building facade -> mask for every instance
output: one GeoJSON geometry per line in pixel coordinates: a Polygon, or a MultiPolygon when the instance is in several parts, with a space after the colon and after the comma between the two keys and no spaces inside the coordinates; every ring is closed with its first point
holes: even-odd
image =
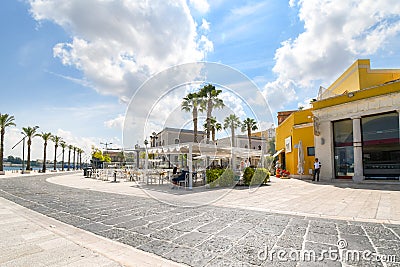
{"type": "Polygon", "coordinates": [[[400,89],[400,70],[371,69],[369,60],[357,60],[328,88],[320,92],[317,101],[313,102],[313,109],[315,154],[322,163],[321,176],[322,180],[341,179],[351,179],[356,182],[371,179],[381,179],[400,180],[400,140],[399,135],[400,89]]]}
{"type": "Polygon", "coordinates": [[[278,121],[279,125],[276,129],[276,142],[275,144],[277,152],[277,156],[282,168],[290,172],[290,177],[307,178],[311,177],[313,163],[315,158],[315,154],[312,113],[311,109],[306,110],[288,111],[278,112],[278,121]],[[299,149],[301,149],[303,154],[303,158],[299,160],[299,149]],[[299,169],[299,162],[301,165],[301,169],[299,169]]]}

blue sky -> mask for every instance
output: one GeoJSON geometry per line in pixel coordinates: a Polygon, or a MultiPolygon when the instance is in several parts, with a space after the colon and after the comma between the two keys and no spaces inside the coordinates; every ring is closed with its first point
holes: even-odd
{"type": "MultiPolygon", "coordinates": [[[[371,58],[372,68],[400,68],[400,3],[395,0],[331,1],[325,0],[291,1],[273,1],[187,0],[153,1],[136,0],[128,1],[66,0],[62,1],[16,0],[5,0],[0,3],[1,65],[0,77],[1,89],[0,112],[15,115],[17,127],[8,129],[6,139],[5,155],[21,156],[19,149],[11,150],[11,146],[19,140],[21,127],[38,125],[41,131],[59,135],[69,143],[82,147],[89,153],[91,144],[101,148],[100,142],[112,142],[116,148],[122,145],[122,125],[128,104],[133,94],[141,84],[153,75],[177,64],[200,61],[216,62],[230,66],[241,72],[257,85],[265,97],[273,116],[280,110],[296,109],[307,104],[316,95],[320,85],[326,87],[357,58],[371,58]]],[[[243,118],[250,115],[233,99],[227,99],[227,105],[243,118]]],[[[166,110],[180,105],[180,95],[164,99],[166,110]]],[[[41,141],[38,137],[34,142],[33,159],[42,157],[41,141]]],[[[259,119],[261,129],[274,122],[259,119]]],[[[181,114],[186,120],[190,120],[190,114],[181,114]]],[[[143,136],[139,135],[135,138],[140,142],[143,136]]]]}

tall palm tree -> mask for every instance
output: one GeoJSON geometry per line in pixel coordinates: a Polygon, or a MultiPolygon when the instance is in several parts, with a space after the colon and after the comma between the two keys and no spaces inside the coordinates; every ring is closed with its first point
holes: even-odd
{"type": "MultiPolygon", "coordinates": [[[[221,123],[217,122],[216,118],[214,117],[212,117],[211,120],[211,131],[212,141],[215,142],[215,138],[216,132],[222,130],[222,126],[221,123]]],[[[205,130],[206,128],[207,130],[207,122],[205,122],[203,126],[205,130]]]]}
{"type": "Polygon", "coordinates": [[[79,148],[79,152],[78,150],[79,154],[79,164],[81,171],[82,169],[82,154],[84,151],[83,150],[79,148]]]}
{"type": "Polygon", "coordinates": [[[41,136],[44,141],[44,148],[43,159],[42,172],[45,173],[46,171],[46,161],[47,147],[48,141],[51,140],[52,134],[50,133],[43,133],[43,132],[38,136],[41,136]]]}
{"type": "Polygon", "coordinates": [[[12,126],[16,126],[16,124],[14,122],[15,119],[14,116],[10,116],[9,114],[0,114],[0,136],[1,134],[0,141],[0,169],[1,173],[4,169],[3,168],[4,145],[5,129],[8,127],[12,126]]]}
{"type": "Polygon", "coordinates": [[[229,128],[231,129],[232,147],[234,147],[236,146],[235,139],[235,129],[239,128],[241,125],[241,123],[239,119],[235,114],[232,114],[225,118],[224,123],[224,129],[228,129],[229,128]]]}
{"type": "Polygon", "coordinates": [[[60,145],[62,149],[62,171],[64,171],[64,161],[65,149],[67,146],[67,145],[63,140],[62,142],[61,140],[60,145]]]}
{"type": "Polygon", "coordinates": [[[192,116],[194,131],[194,142],[197,143],[198,127],[198,112],[203,110],[202,109],[202,101],[204,101],[200,97],[198,93],[190,93],[185,97],[184,97],[182,102],[181,105],[181,110],[188,112],[192,111],[192,116]]]}
{"type": "Polygon", "coordinates": [[[73,170],[77,169],[76,168],[76,161],[75,160],[77,147],[74,146],[73,149],[73,170]]]}
{"type": "Polygon", "coordinates": [[[219,94],[223,91],[215,88],[212,84],[208,84],[201,88],[199,92],[199,96],[204,99],[205,103],[204,102],[204,107],[207,111],[207,125],[206,129],[207,133],[207,143],[209,143],[210,139],[211,126],[212,110],[216,108],[220,108],[224,107],[224,105],[223,100],[218,98],[219,94]]]}
{"type": "Polygon", "coordinates": [[[30,166],[30,161],[31,149],[32,139],[37,136],[39,136],[38,132],[37,134],[36,132],[39,127],[40,126],[36,126],[32,127],[23,127],[22,129],[25,135],[28,139],[27,144],[28,148],[27,159],[27,165],[26,170],[28,170],[29,171],[31,167],[30,166]]]}
{"type": "Polygon", "coordinates": [[[258,129],[257,124],[255,120],[251,118],[246,118],[243,122],[241,127],[241,131],[243,132],[247,131],[248,141],[249,150],[250,149],[252,148],[251,143],[251,135],[252,131],[254,131],[258,129]]]}
{"type": "Polygon", "coordinates": [[[57,149],[61,141],[61,137],[57,136],[56,137],[55,135],[51,137],[51,139],[53,142],[55,146],[54,159],[54,164],[53,168],[55,172],[56,169],[57,159],[57,149]]]}
{"type": "Polygon", "coordinates": [[[70,161],[71,163],[70,159],[71,155],[71,150],[75,147],[73,145],[69,145],[68,148],[69,148],[68,159],[68,165],[67,170],[70,171],[70,161]]]}

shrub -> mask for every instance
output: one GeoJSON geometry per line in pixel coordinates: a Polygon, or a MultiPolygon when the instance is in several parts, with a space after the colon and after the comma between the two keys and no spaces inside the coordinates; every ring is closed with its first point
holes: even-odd
{"type": "Polygon", "coordinates": [[[231,186],[235,183],[234,178],[234,173],[232,169],[226,169],[222,174],[219,179],[220,180],[219,183],[220,186],[231,186]]]}
{"type": "Polygon", "coordinates": [[[249,185],[253,186],[256,185],[260,185],[269,182],[270,174],[265,168],[258,168],[256,169],[249,167],[244,170],[243,179],[243,181],[245,185],[249,185]]]}
{"type": "Polygon", "coordinates": [[[243,183],[246,185],[250,185],[250,183],[255,171],[253,168],[249,167],[245,168],[243,175],[243,183]]]}
{"type": "Polygon", "coordinates": [[[250,183],[250,185],[259,185],[264,184],[268,182],[269,182],[270,173],[264,168],[257,168],[254,173],[254,174],[250,183]]]}
{"type": "Polygon", "coordinates": [[[207,184],[209,184],[211,188],[218,186],[230,186],[234,184],[235,183],[234,176],[234,172],[230,169],[208,169],[210,170],[206,170],[206,180],[207,184]]]}

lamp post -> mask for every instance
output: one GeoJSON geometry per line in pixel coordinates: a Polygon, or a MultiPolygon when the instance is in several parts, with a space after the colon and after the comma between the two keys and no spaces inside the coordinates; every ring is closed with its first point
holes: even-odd
{"type": "Polygon", "coordinates": [[[105,146],[106,152],[108,148],[108,145],[114,144],[110,142],[110,143],[105,142],[105,143],[100,142],[100,144],[106,145],[105,146]]]}
{"type": "Polygon", "coordinates": [[[147,182],[148,184],[148,154],[147,147],[148,143],[149,143],[147,139],[144,140],[145,150],[145,174],[147,182]]]}
{"type": "Polygon", "coordinates": [[[24,162],[25,162],[24,158],[25,150],[25,138],[27,137],[22,131],[21,134],[23,134],[24,137],[11,148],[14,149],[19,143],[23,142],[22,155],[22,167],[21,174],[24,174],[24,170],[25,166],[24,162]]]}

